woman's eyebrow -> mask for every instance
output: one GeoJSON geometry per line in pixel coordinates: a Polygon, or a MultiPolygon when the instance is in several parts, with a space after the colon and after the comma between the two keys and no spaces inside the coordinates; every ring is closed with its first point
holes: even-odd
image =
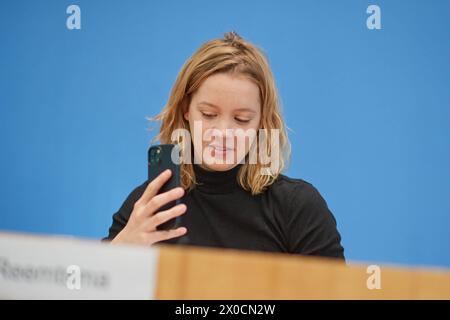
{"type": "Polygon", "coordinates": [[[257,112],[250,108],[237,108],[239,109],[235,109],[234,111],[243,112],[247,112],[255,114],[257,112]]]}
{"type": "MultiPolygon", "coordinates": [[[[253,114],[257,112],[250,108],[242,107],[244,108],[240,108],[233,110],[235,111],[246,112],[253,113],[253,114]]],[[[197,104],[198,105],[206,105],[215,108],[219,109],[220,108],[216,105],[205,101],[202,101],[197,104]]]]}
{"type": "Polygon", "coordinates": [[[204,101],[201,101],[203,102],[200,102],[196,105],[200,106],[198,105],[205,105],[215,108],[220,108],[214,104],[204,101]]]}

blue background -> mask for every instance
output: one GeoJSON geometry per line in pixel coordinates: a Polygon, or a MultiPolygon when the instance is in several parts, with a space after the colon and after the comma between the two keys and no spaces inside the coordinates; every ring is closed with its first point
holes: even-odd
{"type": "Polygon", "coordinates": [[[0,140],[1,146],[0,229],[99,238],[106,235],[113,214],[133,188],[146,179],[146,151],[153,134],[145,117],[157,114],[166,102],[171,87],[184,61],[204,42],[233,30],[263,48],[268,55],[279,89],[293,149],[292,162],[287,174],[313,183],[323,195],[337,219],[348,260],[401,264],[450,266],[450,191],[450,1],[444,1],[190,1],[109,1],[2,1],[0,5],[0,140]],[[366,8],[370,3],[381,6],[382,30],[368,30],[366,8]],[[81,30],[68,30],[66,9],[72,3],[81,7],[81,30]]]}

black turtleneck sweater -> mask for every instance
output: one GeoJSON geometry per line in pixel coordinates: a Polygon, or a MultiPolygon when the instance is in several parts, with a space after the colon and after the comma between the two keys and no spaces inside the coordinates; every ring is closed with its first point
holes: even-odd
{"type": "MultiPolygon", "coordinates": [[[[336,227],[336,222],[325,201],[315,187],[306,181],[281,175],[266,191],[259,195],[253,196],[238,185],[236,178],[240,165],[228,171],[207,171],[197,165],[193,165],[198,185],[180,200],[187,205],[187,212],[177,219],[177,226],[185,226],[188,231],[184,236],[166,241],[164,243],[276,252],[344,258],[340,235],[336,227]]],[[[125,226],[132,211],[134,203],[140,198],[148,184],[148,180],[132,191],[119,210],[113,216],[113,223],[109,230],[109,236],[103,240],[112,240],[125,226]]]]}

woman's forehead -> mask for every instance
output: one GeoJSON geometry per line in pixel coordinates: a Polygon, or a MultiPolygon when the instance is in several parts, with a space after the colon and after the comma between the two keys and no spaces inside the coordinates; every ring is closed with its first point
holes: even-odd
{"type": "Polygon", "coordinates": [[[250,110],[257,111],[260,105],[259,98],[259,89],[255,83],[244,77],[239,77],[219,74],[221,75],[214,75],[207,78],[194,96],[195,97],[194,101],[199,106],[204,106],[219,109],[224,108],[243,111],[250,110]]]}

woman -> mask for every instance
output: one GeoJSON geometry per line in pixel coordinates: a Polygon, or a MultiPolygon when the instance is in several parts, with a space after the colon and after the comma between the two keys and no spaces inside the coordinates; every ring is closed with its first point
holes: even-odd
{"type": "Polygon", "coordinates": [[[341,237],[336,228],[336,222],[325,201],[311,184],[300,179],[293,179],[281,174],[289,154],[289,146],[273,76],[265,56],[257,47],[232,32],[225,34],[223,39],[212,40],[204,44],[183,66],[173,87],[167,105],[155,119],[162,121],[158,139],[162,143],[179,143],[184,161],[181,165],[181,176],[182,186],[158,195],[159,188],[169,179],[171,172],[164,172],[154,180],[146,182],[132,191],[118,212],[114,214],[108,238],[113,243],[130,243],[151,245],[159,242],[324,256],[344,259],[341,237]],[[179,227],[166,231],[157,230],[157,226],[176,217],[179,227]],[[165,211],[158,212],[159,207],[181,198],[181,203],[165,211]]]}

